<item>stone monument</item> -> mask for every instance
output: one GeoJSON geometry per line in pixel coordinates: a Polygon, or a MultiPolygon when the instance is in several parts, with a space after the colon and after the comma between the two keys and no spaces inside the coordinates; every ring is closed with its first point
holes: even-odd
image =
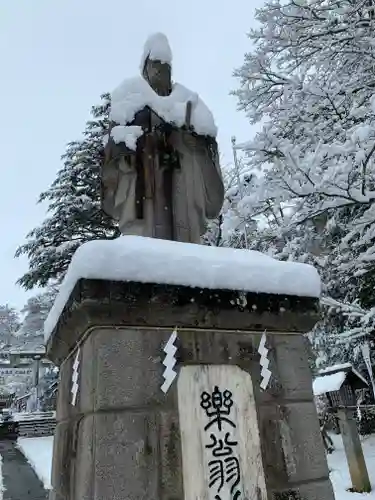
{"type": "Polygon", "coordinates": [[[111,125],[103,174],[103,203],[107,211],[117,218],[124,236],[112,241],[92,241],[77,249],[45,326],[48,358],[61,367],[53,461],[51,500],[292,500],[334,500],[312,392],[312,384],[303,334],[309,331],[317,321],[320,281],[315,268],[302,264],[279,262],[256,252],[196,245],[204,229],[205,219],[218,213],[223,195],[212,116],[199,98],[178,84],[161,91],[170,69],[170,54],[164,38],[157,34],[146,44],[142,78],[128,81],[112,94],[111,125]],[[148,122],[155,120],[162,120],[161,129],[148,122]]]}

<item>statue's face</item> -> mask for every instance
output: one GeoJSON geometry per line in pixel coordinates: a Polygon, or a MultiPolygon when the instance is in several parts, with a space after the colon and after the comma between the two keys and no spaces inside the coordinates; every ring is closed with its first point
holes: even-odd
{"type": "Polygon", "coordinates": [[[145,71],[147,79],[152,87],[157,90],[162,89],[169,89],[171,84],[171,68],[169,64],[163,63],[159,61],[155,61],[147,60],[146,65],[145,71]]]}

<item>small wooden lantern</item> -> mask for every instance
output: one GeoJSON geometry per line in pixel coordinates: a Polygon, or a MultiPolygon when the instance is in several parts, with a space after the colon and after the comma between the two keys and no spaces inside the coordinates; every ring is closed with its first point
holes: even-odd
{"type": "Polygon", "coordinates": [[[361,389],[368,388],[369,385],[363,376],[358,371],[354,369],[350,363],[344,363],[346,364],[337,365],[321,370],[318,377],[314,380],[313,387],[314,396],[320,396],[324,394],[327,398],[331,408],[336,409],[340,407],[350,407],[356,405],[355,391],[361,389]]]}

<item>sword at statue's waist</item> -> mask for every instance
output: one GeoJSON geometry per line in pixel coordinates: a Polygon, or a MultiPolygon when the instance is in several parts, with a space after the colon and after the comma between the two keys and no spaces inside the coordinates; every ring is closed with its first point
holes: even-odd
{"type": "Polygon", "coordinates": [[[154,137],[152,133],[146,133],[144,136],[143,166],[143,170],[145,190],[145,199],[151,199],[154,197],[155,187],[154,168],[155,170],[154,141],[154,137]]]}

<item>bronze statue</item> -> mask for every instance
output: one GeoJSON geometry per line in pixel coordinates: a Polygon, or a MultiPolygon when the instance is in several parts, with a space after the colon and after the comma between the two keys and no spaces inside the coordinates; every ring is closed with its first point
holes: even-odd
{"type": "Polygon", "coordinates": [[[162,34],[156,34],[147,41],[142,68],[142,76],[125,81],[121,88],[112,94],[109,135],[105,148],[105,159],[102,171],[102,207],[107,214],[119,221],[119,227],[122,234],[130,234],[185,242],[198,243],[206,227],[206,220],[218,216],[224,199],[224,191],[212,114],[197,95],[180,85],[171,82],[171,61],[164,55],[170,52],[168,41],[162,34]]]}

